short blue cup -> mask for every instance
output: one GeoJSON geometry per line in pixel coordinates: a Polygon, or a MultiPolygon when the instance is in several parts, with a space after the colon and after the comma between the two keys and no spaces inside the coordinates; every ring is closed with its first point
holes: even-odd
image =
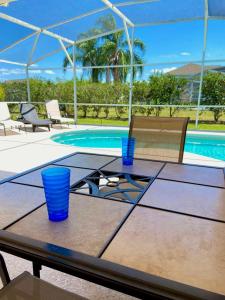
{"type": "Polygon", "coordinates": [[[127,137],[129,138],[122,138],[122,159],[123,165],[133,165],[134,156],[135,146],[135,138],[131,137],[127,137]]]}
{"type": "Polygon", "coordinates": [[[41,172],[44,188],[47,206],[48,212],[49,220],[57,222],[64,220],[68,217],[69,201],[70,181],[70,169],[61,167],[56,167],[54,168],[50,168],[46,169],[41,172]]]}

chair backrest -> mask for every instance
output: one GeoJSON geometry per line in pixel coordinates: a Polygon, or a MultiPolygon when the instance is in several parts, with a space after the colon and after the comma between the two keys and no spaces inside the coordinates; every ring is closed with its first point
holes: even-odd
{"type": "Polygon", "coordinates": [[[34,106],[35,105],[33,105],[29,103],[24,103],[20,104],[20,112],[24,120],[28,121],[28,122],[32,123],[38,120],[39,120],[37,112],[34,106]]]}
{"type": "Polygon", "coordinates": [[[10,113],[9,111],[8,104],[5,102],[0,102],[0,121],[3,121],[11,119],[10,113]]]}
{"type": "Polygon", "coordinates": [[[177,162],[181,163],[183,160],[183,156],[186,133],[189,118],[180,118],[158,117],[145,117],[133,116],[131,121],[130,128],[129,136],[136,138],[135,158],[141,158],[158,160],[167,161],[177,162]]]}
{"type": "Polygon", "coordinates": [[[47,113],[50,118],[61,118],[61,114],[60,112],[58,100],[47,100],[45,101],[46,103],[46,107],[47,113]]]}

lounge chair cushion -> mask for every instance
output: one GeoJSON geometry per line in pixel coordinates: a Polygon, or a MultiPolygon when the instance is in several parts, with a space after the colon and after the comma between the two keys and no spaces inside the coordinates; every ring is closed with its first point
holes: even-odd
{"type": "Polygon", "coordinates": [[[53,116],[52,115],[51,120],[55,120],[60,122],[61,123],[69,123],[75,121],[71,118],[61,117],[57,117],[53,116]]]}
{"type": "Polygon", "coordinates": [[[57,121],[61,123],[68,123],[73,121],[73,119],[71,118],[62,117],[61,114],[59,106],[58,100],[47,100],[46,103],[46,107],[47,113],[50,119],[54,121],[57,121]]]}
{"type": "Polygon", "coordinates": [[[5,124],[3,125],[7,128],[14,128],[23,126],[24,128],[24,124],[22,122],[11,120],[7,120],[3,121],[0,121],[1,124],[5,124]]]}
{"type": "Polygon", "coordinates": [[[45,120],[39,119],[37,112],[35,108],[32,104],[26,103],[25,104],[21,104],[20,109],[21,114],[25,121],[26,121],[33,125],[40,126],[48,126],[53,123],[50,120],[46,119],[45,120]]]}
{"type": "Polygon", "coordinates": [[[24,272],[13,280],[5,287],[0,291],[0,299],[3,300],[11,300],[9,299],[18,300],[48,300],[83,300],[87,299],[75,294],[62,289],[51,284],[47,282],[37,278],[33,276],[28,272],[24,272]]]}
{"type": "Polygon", "coordinates": [[[9,111],[8,104],[5,102],[0,102],[0,120],[3,121],[11,119],[10,113],[9,111]]]}

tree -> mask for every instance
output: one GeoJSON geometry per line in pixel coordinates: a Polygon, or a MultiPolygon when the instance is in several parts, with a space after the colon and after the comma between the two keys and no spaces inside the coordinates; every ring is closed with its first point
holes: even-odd
{"type": "MultiPolygon", "coordinates": [[[[114,68],[109,66],[128,65],[130,64],[130,53],[125,33],[120,31],[98,39],[94,39],[82,42],[77,45],[77,49],[76,60],[81,63],[83,67],[107,65],[108,69],[94,68],[87,69],[87,71],[91,76],[92,82],[98,82],[105,78],[106,82],[110,82],[112,78],[116,82],[126,82],[129,72],[129,67],[114,68]]],[[[79,38],[83,39],[98,35],[98,34],[116,29],[116,21],[112,15],[108,15],[101,18],[99,18],[94,29],[92,29],[87,32],[80,35],[79,38]]],[[[134,39],[133,48],[134,64],[143,64],[142,58],[145,48],[144,43],[138,39],[134,39]]],[[[138,73],[142,74],[143,70],[143,66],[133,67],[133,74],[134,78],[138,73]]],[[[67,57],[65,57],[63,63],[64,70],[69,65],[69,61],[67,57]]],[[[72,52],[69,57],[73,57],[72,52]]]]}
{"type": "MultiPolygon", "coordinates": [[[[101,52],[104,59],[106,65],[118,66],[119,65],[129,65],[131,60],[129,48],[127,39],[125,33],[122,31],[120,31],[115,33],[108,35],[102,38],[103,39],[103,43],[101,47],[101,52]]],[[[126,82],[129,71],[128,67],[117,68],[119,67],[112,68],[108,67],[106,75],[106,78],[109,83],[110,79],[110,75],[112,75],[114,82],[126,82]]],[[[138,64],[140,65],[144,63],[142,57],[144,53],[145,47],[143,42],[139,39],[134,39],[133,44],[133,60],[134,64],[138,64]]],[[[107,28],[108,31],[111,27],[111,30],[116,29],[116,23],[115,19],[111,14],[106,17],[100,18],[98,21],[102,28],[107,28]]],[[[142,74],[143,70],[143,66],[138,66],[133,68],[133,75],[134,79],[138,72],[139,73],[142,74]]]]}
{"type": "MultiPolygon", "coordinates": [[[[202,94],[202,99],[203,97],[202,104],[205,105],[225,105],[225,75],[221,73],[217,73],[207,72],[204,77],[203,79],[202,94]]],[[[214,122],[218,122],[224,111],[224,109],[217,107],[218,108],[212,107],[208,109],[213,112],[214,116],[214,122]]]]}
{"type": "MultiPolygon", "coordinates": [[[[76,57],[76,61],[81,63],[83,67],[94,66],[96,66],[101,65],[102,61],[101,49],[98,47],[98,43],[97,39],[94,39],[86,41],[80,43],[77,47],[76,57]]],[[[91,78],[92,82],[97,82],[99,81],[99,77],[102,72],[102,70],[98,68],[89,68],[91,69],[86,69],[83,74],[89,74],[91,78]]],[[[92,30],[88,32],[79,36],[84,39],[91,35],[96,35],[97,31],[92,30]]],[[[64,59],[63,64],[64,70],[66,70],[67,66],[71,64],[70,63],[67,57],[67,55],[64,59]]],[[[70,53],[70,56],[73,61],[73,55],[74,54],[70,53]]]]}
{"type": "MultiPolygon", "coordinates": [[[[187,83],[187,80],[183,78],[179,78],[169,74],[167,74],[157,73],[149,77],[149,92],[147,97],[149,105],[150,104],[157,105],[177,103],[181,95],[184,90],[187,83]]],[[[156,111],[156,116],[160,116],[159,115],[162,108],[157,106],[156,111]]],[[[171,108],[170,112],[170,116],[171,116],[175,113],[174,112],[171,108]]]]}
{"type": "Polygon", "coordinates": [[[3,86],[1,84],[0,87],[0,101],[4,101],[5,99],[5,91],[3,86]]]}

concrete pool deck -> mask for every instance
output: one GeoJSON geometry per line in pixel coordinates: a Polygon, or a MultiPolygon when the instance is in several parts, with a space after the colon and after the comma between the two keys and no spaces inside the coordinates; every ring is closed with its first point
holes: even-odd
{"type": "MultiPolygon", "coordinates": [[[[0,135],[0,180],[38,166],[47,162],[61,157],[77,151],[107,154],[113,154],[120,155],[120,149],[94,149],[80,148],[72,146],[59,144],[52,141],[50,138],[53,134],[61,133],[76,130],[97,129],[101,129],[105,128],[110,129],[109,127],[89,126],[72,126],[68,129],[54,128],[49,132],[44,130],[34,133],[30,132],[4,136],[0,135]]],[[[124,295],[106,288],[94,285],[85,281],[44,267],[40,274],[42,278],[60,287],[76,293],[89,299],[126,300],[131,300],[135,298],[124,295]]],[[[7,254],[4,254],[10,274],[11,278],[13,278],[21,273],[25,270],[32,272],[32,268],[30,263],[26,261],[7,254]]],[[[188,153],[185,153],[184,162],[204,165],[225,166],[225,162],[219,161],[201,156],[188,153]]]]}
{"type": "MultiPolygon", "coordinates": [[[[75,130],[98,129],[114,129],[111,127],[90,126],[78,125],[71,125],[70,128],[66,127],[62,130],[60,127],[54,128],[49,132],[43,129],[42,129],[35,133],[29,132],[23,132],[5,136],[1,135],[0,138],[0,180],[5,178],[38,166],[45,163],[77,151],[84,152],[121,155],[120,149],[103,149],[91,148],[93,149],[74,147],[74,146],[59,144],[54,142],[49,138],[54,134],[72,131],[75,130]]],[[[203,165],[225,167],[225,162],[211,158],[190,153],[185,152],[184,157],[184,162],[187,163],[203,165]]]]}

